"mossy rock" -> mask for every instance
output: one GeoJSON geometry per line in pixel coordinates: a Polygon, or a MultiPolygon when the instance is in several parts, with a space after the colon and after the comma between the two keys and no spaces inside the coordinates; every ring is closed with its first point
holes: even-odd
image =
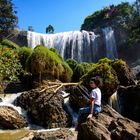
{"type": "Polygon", "coordinates": [[[10,40],[6,39],[2,41],[1,44],[10,48],[14,49],[18,49],[20,46],[10,40]]]}
{"type": "Polygon", "coordinates": [[[83,63],[77,64],[77,65],[73,71],[73,81],[75,82],[79,82],[80,78],[89,71],[91,70],[92,66],[92,64],[84,62],[83,63]]]}
{"type": "Polygon", "coordinates": [[[32,53],[32,49],[28,47],[22,47],[20,48],[18,53],[20,62],[23,68],[24,69],[25,69],[25,65],[28,58],[31,54],[32,53]]]}
{"type": "Polygon", "coordinates": [[[117,89],[119,83],[116,73],[112,67],[107,63],[97,63],[93,68],[80,79],[81,83],[82,84],[88,88],[89,90],[90,86],[89,88],[89,83],[91,78],[96,76],[100,76],[102,81],[102,88],[101,86],[102,93],[105,98],[107,98],[113,94],[117,89]]]}
{"type": "Polygon", "coordinates": [[[67,59],[66,62],[70,67],[73,71],[74,70],[78,63],[76,60],[72,59],[67,59]]]}
{"type": "Polygon", "coordinates": [[[127,86],[131,85],[135,85],[135,80],[136,78],[129,67],[126,63],[126,62],[120,59],[121,60],[114,60],[111,64],[112,67],[115,71],[117,75],[118,79],[120,83],[120,85],[127,86]]]}
{"type": "Polygon", "coordinates": [[[42,80],[53,79],[58,79],[62,81],[63,82],[70,82],[71,80],[72,75],[72,71],[68,64],[64,62],[60,56],[55,52],[54,52],[43,46],[40,46],[40,45],[36,47],[35,48],[32,53],[28,58],[27,62],[26,63],[26,70],[31,73],[32,73],[33,76],[35,81],[41,82],[42,80]]]}
{"type": "Polygon", "coordinates": [[[87,88],[91,88],[89,86],[90,77],[91,78],[95,76],[100,76],[103,84],[104,85],[100,88],[102,89],[102,93],[107,97],[111,96],[117,89],[118,85],[128,86],[131,85],[135,85],[135,77],[129,67],[126,63],[126,62],[120,59],[121,60],[110,60],[107,58],[106,58],[99,60],[97,64],[92,65],[93,68],[86,74],[80,79],[81,83],[87,87],[87,88]]]}

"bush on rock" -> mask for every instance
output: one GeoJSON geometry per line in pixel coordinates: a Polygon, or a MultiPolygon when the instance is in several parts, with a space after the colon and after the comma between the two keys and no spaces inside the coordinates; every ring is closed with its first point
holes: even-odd
{"type": "Polygon", "coordinates": [[[4,46],[6,46],[13,49],[18,49],[19,47],[17,44],[9,40],[6,39],[4,40],[0,43],[4,46]]]}
{"type": "Polygon", "coordinates": [[[131,85],[135,85],[135,76],[134,75],[127,64],[126,63],[126,62],[120,59],[120,60],[113,61],[111,64],[111,65],[115,71],[117,75],[119,82],[120,80],[120,85],[127,86],[131,85]]]}
{"type": "Polygon", "coordinates": [[[19,49],[19,54],[18,52],[20,62],[23,68],[24,70],[25,68],[26,62],[28,58],[31,54],[32,53],[32,49],[28,47],[23,47],[19,49]]]}
{"type": "Polygon", "coordinates": [[[89,84],[90,78],[94,77],[95,76],[100,76],[103,84],[101,88],[102,90],[103,96],[109,97],[110,96],[117,90],[118,85],[128,86],[129,85],[134,85],[135,83],[135,78],[132,72],[129,67],[126,63],[125,61],[121,60],[110,60],[106,58],[99,60],[98,63],[97,63],[92,66],[93,68],[80,79],[82,84],[89,88],[89,84]]]}
{"type": "Polygon", "coordinates": [[[92,68],[92,64],[84,62],[83,63],[77,64],[77,65],[73,71],[73,81],[75,82],[79,82],[80,78],[85,74],[92,68]]]}
{"type": "Polygon", "coordinates": [[[115,92],[119,83],[117,76],[113,68],[107,63],[102,63],[98,64],[98,62],[90,71],[81,78],[81,83],[85,86],[89,88],[89,83],[91,78],[96,76],[100,76],[102,81],[102,85],[103,84],[101,88],[102,90],[103,96],[109,97],[111,95],[115,92]]]}
{"type": "Polygon", "coordinates": [[[26,64],[26,70],[32,74],[34,80],[38,82],[41,82],[42,80],[51,79],[58,79],[64,82],[69,82],[71,79],[72,75],[72,71],[70,67],[69,67],[67,63],[65,63],[62,59],[56,52],[52,51],[45,47],[39,45],[34,49],[32,53],[29,57],[26,64]]]}

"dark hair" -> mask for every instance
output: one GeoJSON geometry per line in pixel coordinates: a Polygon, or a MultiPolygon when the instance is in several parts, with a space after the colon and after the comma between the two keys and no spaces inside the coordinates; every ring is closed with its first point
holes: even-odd
{"type": "Polygon", "coordinates": [[[93,77],[89,80],[92,81],[97,85],[95,86],[99,87],[101,86],[101,80],[99,76],[95,76],[97,77],[93,77]]]}

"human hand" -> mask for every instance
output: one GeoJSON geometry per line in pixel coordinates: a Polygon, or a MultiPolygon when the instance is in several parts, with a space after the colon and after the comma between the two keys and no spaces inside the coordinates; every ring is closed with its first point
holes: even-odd
{"type": "Polygon", "coordinates": [[[87,118],[87,119],[91,119],[93,115],[91,114],[89,114],[87,118]]]}

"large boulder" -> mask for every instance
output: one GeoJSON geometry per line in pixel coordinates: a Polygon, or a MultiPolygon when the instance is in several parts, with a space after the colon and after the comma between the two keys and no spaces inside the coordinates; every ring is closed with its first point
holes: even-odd
{"type": "Polygon", "coordinates": [[[40,45],[35,47],[31,54],[26,61],[25,70],[26,68],[27,72],[31,73],[33,78],[33,84],[39,83],[43,81],[42,80],[58,79],[63,82],[67,82],[71,81],[72,73],[72,71],[68,64],[65,62],[64,61],[60,55],[53,49],[51,49],[51,50],[43,46],[40,45]]]}
{"type": "Polygon", "coordinates": [[[102,89],[103,97],[110,97],[117,89],[119,82],[116,74],[113,68],[107,63],[99,63],[99,64],[97,63],[90,71],[81,78],[81,84],[85,86],[89,89],[90,89],[89,84],[91,78],[96,76],[100,76],[102,80],[103,86],[102,84],[102,89]]]}
{"type": "Polygon", "coordinates": [[[103,111],[97,116],[92,118],[91,120],[87,120],[86,122],[80,124],[78,130],[78,140],[92,139],[97,140],[140,140],[140,124],[138,123],[136,123],[128,119],[123,117],[118,113],[112,109],[112,108],[107,105],[104,105],[103,107],[103,111]]]}
{"type": "Polygon", "coordinates": [[[67,88],[67,92],[71,93],[70,94],[70,98],[69,99],[70,103],[72,106],[76,111],[80,108],[89,106],[90,100],[90,98],[89,94],[90,94],[87,88],[82,85],[77,85],[79,86],[73,86],[68,89],[67,88]]]}
{"type": "Polygon", "coordinates": [[[126,87],[122,86],[118,89],[118,98],[120,109],[122,115],[127,117],[135,121],[140,122],[140,83],[139,85],[135,85],[129,86],[126,87]]]}
{"type": "Polygon", "coordinates": [[[27,121],[18,113],[19,112],[15,110],[11,107],[5,106],[0,106],[0,128],[5,129],[17,129],[22,128],[27,126],[27,121]]]}
{"type": "Polygon", "coordinates": [[[118,79],[120,83],[120,85],[127,86],[131,85],[135,85],[136,84],[135,81],[136,78],[132,71],[126,63],[126,62],[120,59],[121,60],[113,61],[111,64],[112,68],[114,69],[117,75],[118,79]]]}
{"type": "Polygon", "coordinates": [[[126,63],[125,61],[121,60],[110,60],[106,58],[99,60],[98,63],[94,64],[92,69],[83,76],[80,80],[81,80],[81,84],[85,86],[89,89],[89,82],[92,77],[99,76],[101,77],[102,84],[101,88],[103,96],[104,99],[108,98],[117,90],[119,85],[127,86],[131,85],[135,85],[136,84],[135,79],[135,77],[129,67],[126,63]]]}
{"type": "Polygon", "coordinates": [[[64,100],[62,96],[58,93],[55,93],[51,90],[46,90],[42,92],[41,89],[36,89],[26,92],[19,96],[15,102],[16,105],[20,106],[26,110],[30,116],[32,118],[33,122],[37,124],[45,127],[48,128],[65,127],[69,125],[70,121],[69,121],[70,119],[67,114],[64,110],[64,100]]]}
{"type": "Polygon", "coordinates": [[[77,140],[77,132],[74,131],[67,128],[63,128],[56,130],[52,131],[36,132],[37,131],[29,133],[28,135],[21,139],[22,140],[30,140],[28,139],[33,140],[77,140]]]}

